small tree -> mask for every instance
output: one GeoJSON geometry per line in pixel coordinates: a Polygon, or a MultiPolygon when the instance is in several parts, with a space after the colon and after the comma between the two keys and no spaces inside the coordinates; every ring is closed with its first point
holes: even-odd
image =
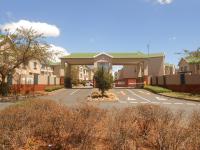
{"type": "MultiPolygon", "coordinates": [[[[0,74],[1,80],[0,85],[0,89],[3,89],[6,83],[6,79],[9,74],[14,74],[15,70],[21,66],[21,65],[25,65],[26,66],[30,60],[37,60],[43,62],[48,62],[52,57],[54,53],[48,49],[50,47],[44,40],[43,42],[43,38],[42,34],[39,34],[31,28],[32,29],[28,29],[20,28],[21,29],[17,29],[15,33],[11,33],[8,31],[3,35],[0,36],[0,74]]],[[[5,92],[1,91],[0,90],[0,94],[5,95],[5,92]]]]}
{"type": "Polygon", "coordinates": [[[105,92],[106,91],[112,88],[113,81],[113,77],[112,74],[111,74],[102,67],[102,68],[97,70],[94,76],[95,82],[96,82],[96,86],[99,90],[99,92],[100,90],[103,98],[105,92]]]}

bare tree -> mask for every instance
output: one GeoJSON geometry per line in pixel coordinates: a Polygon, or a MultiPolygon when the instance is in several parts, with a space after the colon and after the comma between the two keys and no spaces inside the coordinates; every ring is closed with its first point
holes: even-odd
{"type": "MultiPolygon", "coordinates": [[[[40,34],[39,34],[31,28],[30,29],[20,28],[21,29],[17,29],[15,33],[12,33],[8,31],[3,35],[0,36],[0,70],[1,82],[0,87],[2,87],[6,85],[6,78],[9,74],[13,74],[14,73],[16,68],[20,67],[22,65],[27,65],[30,60],[34,59],[44,63],[48,62],[51,57],[52,59],[53,53],[49,50],[49,46],[43,39],[45,38],[40,34]]],[[[3,93],[0,92],[3,96],[3,93]]]]}

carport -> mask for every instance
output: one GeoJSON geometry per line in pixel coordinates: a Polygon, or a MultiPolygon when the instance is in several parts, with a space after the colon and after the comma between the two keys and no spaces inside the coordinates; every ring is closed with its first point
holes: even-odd
{"type": "MultiPolygon", "coordinates": [[[[136,80],[130,80],[131,82],[137,81],[135,82],[139,82],[148,83],[148,77],[152,75],[164,75],[164,55],[163,53],[149,54],[145,54],[140,52],[126,53],[108,53],[102,52],[100,53],[73,53],[67,56],[61,58],[61,62],[62,68],[63,70],[64,68],[65,76],[71,78],[71,65],[94,65],[94,71],[98,69],[99,67],[103,67],[109,71],[111,72],[112,70],[112,66],[115,65],[135,65],[137,69],[135,70],[136,74],[134,78],[136,80]]],[[[122,86],[129,86],[128,82],[122,86]]],[[[135,84],[131,83],[130,85],[134,85],[135,84]]],[[[130,81],[127,79],[123,79],[128,81],[130,81]]],[[[116,80],[116,84],[118,83],[116,80]]]]}

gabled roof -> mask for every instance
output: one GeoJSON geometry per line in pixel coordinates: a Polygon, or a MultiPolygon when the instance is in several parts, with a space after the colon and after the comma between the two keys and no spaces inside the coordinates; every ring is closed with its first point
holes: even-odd
{"type": "Polygon", "coordinates": [[[174,64],[166,63],[165,62],[165,66],[169,66],[170,67],[174,66],[174,64]]]}
{"type": "Polygon", "coordinates": [[[108,55],[109,56],[113,58],[148,58],[159,57],[163,57],[164,55],[164,53],[152,53],[148,55],[149,54],[145,54],[141,52],[130,52],[132,53],[128,52],[130,53],[71,53],[70,55],[62,57],[63,58],[93,58],[98,56],[102,54],[108,55]]]}
{"type": "Polygon", "coordinates": [[[113,56],[107,53],[103,52],[100,53],[94,56],[94,58],[99,57],[97,56],[105,55],[109,57],[113,58],[113,56]]]}
{"type": "Polygon", "coordinates": [[[183,61],[185,61],[190,64],[199,64],[200,62],[200,58],[194,57],[190,57],[192,58],[181,58],[181,60],[180,60],[178,65],[181,65],[179,64],[183,61]]]}

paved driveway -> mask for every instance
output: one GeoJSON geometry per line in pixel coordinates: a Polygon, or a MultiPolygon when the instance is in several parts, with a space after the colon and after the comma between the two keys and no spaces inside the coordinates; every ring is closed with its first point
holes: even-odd
{"type": "MultiPolygon", "coordinates": [[[[110,108],[114,107],[118,108],[122,108],[139,105],[144,104],[151,104],[163,106],[167,107],[173,110],[183,110],[190,113],[194,110],[200,110],[200,103],[196,102],[189,101],[171,98],[166,97],[155,94],[154,94],[143,89],[112,89],[111,91],[116,94],[118,98],[117,101],[113,102],[91,102],[96,105],[97,105],[102,108],[110,108]]],[[[66,105],[71,106],[82,103],[82,102],[86,102],[86,97],[95,89],[91,89],[87,88],[89,89],[61,89],[52,93],[47,96],[40,97],[40,99],[48,99],[53,100],[66,105]]],[[[0,110],[6,107],[11,104],[9,103],[0,103],[0,110]]]]}
{"type": "MultiPolygon", "coordinates": [[[[151,104],[163,106],[167,107],[173,110],[183,110],[187,112],[191,112],[194,110],[200,110],[200,103],[196,102],[189,101],[171,98],[166,97],[155,94],[152,93],[143,89],[112,89],[111,91],[116,94],[119,99],[116,100],[118,101],[112,102],[95,102],[93,103],[103,108],[110,108],[112,107],[121,108],[133,106],[141,104],[151,104]]],[[[40,97],[43,99],[51,99],[70,106],[82,102],[86,102],[86,97],[95,89],[62,89],[50,95],[44,97],[40,97]]]]}

